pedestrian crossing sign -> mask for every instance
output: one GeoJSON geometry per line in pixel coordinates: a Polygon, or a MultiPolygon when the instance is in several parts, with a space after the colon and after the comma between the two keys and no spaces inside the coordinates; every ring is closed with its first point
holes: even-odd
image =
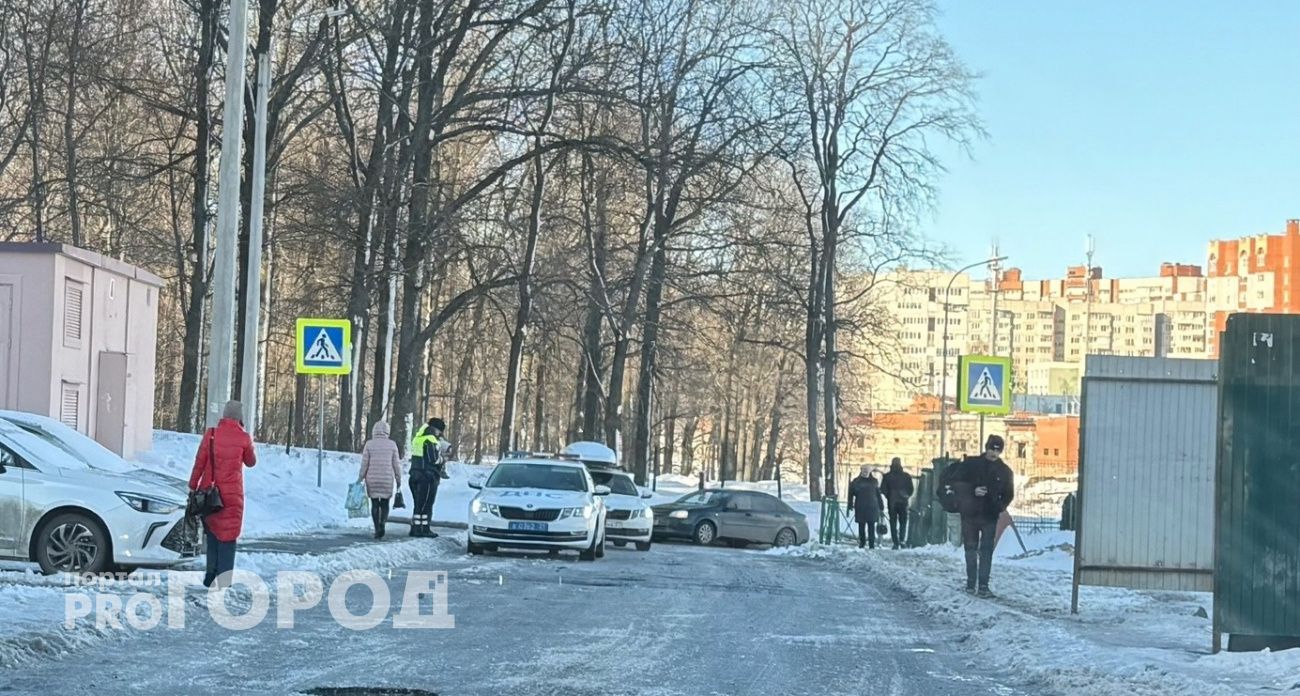
{"type": "Polygon", "coordinates": [[[298,374],[343,375],[349,374],[351,370],[351,325],[349,320],[310,318],[298,318],[296,325],[296,370],[298,374]]]}
{"type": "Polygon", "coordinates": [[[1012,369],[1011,358],[973,355],[959,357],[958,382],[958,410],[962,412],[990,415],[1005,415],[1010,413],[1012,404],[1010,378],[1012,369]]]}

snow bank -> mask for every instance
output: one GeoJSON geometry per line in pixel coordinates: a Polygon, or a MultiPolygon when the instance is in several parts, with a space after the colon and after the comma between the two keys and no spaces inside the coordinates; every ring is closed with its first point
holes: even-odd
{"type": "Polygon", "coordinates": [[[994,561],[992,584],[997,600],[979,600],[964,593],[964,557],[961,549],[945,546],[899,551],[864,551],[848,546],[811,545],[772,550],[768,553],[821,559],[855,571],[875,573],[915,599],[923,612],[962,631],[962,645],[1048,689],[1061,692],[1122,696],[1161,696],[1178,693],[1212,696],[1300,689],[1300,652],[1210,655],[1210,621],[1196,614],[1212,610],[1212,596],[1201,593],[1162,593],[1086,587],[1081,589],[1080,615],[1069,614],[1073,559],[1073,533],[1047,532],[1025,535],[1026,554],[1009,531],[1002,539],[994,561]]]}

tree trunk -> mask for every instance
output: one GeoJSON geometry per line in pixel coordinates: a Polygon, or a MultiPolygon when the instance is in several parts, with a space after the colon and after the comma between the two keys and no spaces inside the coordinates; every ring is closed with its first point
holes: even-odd
{"type": "Polygon", "coordinates": [[[692,475],[694,471],[695,457],[695,451],[694,444],[696,431],[698,427],[699,417],[693,417],[688,420],[686,425],[683,429],[681,445],[682,447],[682,457],[683,461],[682,474],[688,476],[692,475]]]}
{"type": "Polygon", "coordinates": [[[546,416],[544,408],[545,404],[545,373],[546,359],[538,359],[536,363],[536,382],[534,388],[534,396],[535,404],[533,424],[533,446],[545,451],[551,450],[545,436],[545,428],[546,416]]]}
{"type": "Polygon", "coordinates": [[[199,391],[199,378],[202,368],[206,300],[209,286],[208,251],[208,201],[211,142],[212,137],[209,104],[217,18],[218,0],[199,0],[200,44],[195,70],[196,83],[195,96],[196,123],[194,164],[192,169],[193,191],[191,206],[193,266],[189,275],[188,305],[185,309],[181,376],[176,424],[176,429],[181,432],[194,432],[196,417],[200,410],[199,391]]]}
{"type": "Polygon", "coordinates": [[[633,455],[633,473],[638,484],[644,485],[647,480],[648,468],[648,458],[650,454],[653,405],[658,339],[660,329],[662,292],[667,270],[666,247],[667,221],[656,226],[656,245],[647,287],[646,306],[642,337],[642,346],[637,393],[633,455]]]}
{"type": "Polygon", "coordinates": [[[78,88],[78,64],[81,51],[81,36],[86,9],[86,0],[75,0],[73,23],[68,49],[67,82],[66,104],[63,124],[66,162],[66,171],[69,221],[73,246],[81,247],[85,245],[80,212],[78,173],[77,144],[75,133],[76,103],[78,88]]]}
{"type": "Polygon", "coordinates": [[[815,244],[810,243],[810,274],[807,299],[804,350],[808,456],[805,475],[812,501],[819,501],[822,497],[822,452],[819,423],[821,384],[821,323],[824,318],[822,314],[822,263],[815,244]]]}
{"type": "MultiPolygon", "coordinates": [[[[507,367],[507,375],[498,453],[502,455],[515,449],[516,413],[524,344],[531,318],[533,295],[532,283],[541,224],[541,208],[546,184],[547,170],[544,159],[539,156],[533,161],[533,183],[530,201],[527,239],[521,274],[518,283],[518,304],[507,367]]],[[[540,146],[540,137],[535,144],[540,146]]]]}
{"type": "Polygon", "coordinates": [[[588,153],[583,159],[584,181],[594,180],[595,213],[594,220],[588,220],[586,225],[590,236],[592,272],[588,287],[586,315],[582,343],[583,369],[585,389],[581,398],[582,434],[586,440],[598,440],[602,421],[601,406],[602,401],[601,378],[604,373],[603,360],[603,345],[604,308],[600,299],[607,265],[608,228],[607,223],[608,206],[607,173],[603,168],[594,178],[589,172],[595,167],[591,157],[588,153]]]}
{"type": "Polygon", "coordinates": [[[837,351],[836,299],[838,228],[839,211],[836,205],[836,189],[832,177],[824,188],[826,195],[823,204],[823,224],[824,236],[822,277],[824,282],[822,297],[824,320],[822,328],[825,343],[823,379],[825,461],[826,495],[836,496],[837,410],[838,386],[836,381],[837,351]]]}
{"type": "Polygon", "coordinates": [[[468,408],[465,397],[474,365],[475,345],[482,330],[486,301],[486,297],[481,297],[476,303],[473,313],[471,329],[460,359],[453,396],[452,417],[450,431],[454,449],[459,452],[466,442],[465,435],[462,431],[468,421],[466,417],[468,408]]]}
{"type": "Polygon", "coordinates": [[[676,431],[675,430],[676,419],[674,415],[670,415],[666,417],[665,428],[663,454],[663,466],[660,473],[673,473],[676,431]]]}
{"type": "Polygon", "coordinates": [[[431,170],[433,165],[431,135],[435,99],[441,96],[433,79],[433,53],[435,46],[432,29],[436,9],[433,0],[420,0],[416,35],[417,111],[411,134],[413,175],[408,214],[408,233],[402,259],[402,297],[400,314],[393,431],[396,442],[405,443],[409,437],[417,404],[419,371],[423,362],[424,344],[420,312],[426,280],[426,259],[428,243],[432,232],[428,230],[431,170]]]}
{"type": "Polygon", "coordinates": [[[308,392],[308,375],[296,375],[294,400],[291,419],[292,427],[292,434],[291,441],[294,446],[303,446],[305,439],[308,392]]]}

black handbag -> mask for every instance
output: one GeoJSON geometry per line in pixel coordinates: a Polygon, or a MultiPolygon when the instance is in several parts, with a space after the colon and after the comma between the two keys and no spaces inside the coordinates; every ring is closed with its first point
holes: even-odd
{"type": "Polygon", "coordinates": [[[215,483],[215,430],[210,428],[207,434],[209,454],[210,477],[211,481],[207,487],[196,490],[190,492],[187,507],[187,513],[194,516],[206,517],[219,511],[224,507],[220,491],[215,483]]]}
{"type": "Polygon", "coordinates": [[[393,506],[394,509],[405,508],[405,503],[404,498],[401,491],[399,489],[395,495],[393,506]]]}

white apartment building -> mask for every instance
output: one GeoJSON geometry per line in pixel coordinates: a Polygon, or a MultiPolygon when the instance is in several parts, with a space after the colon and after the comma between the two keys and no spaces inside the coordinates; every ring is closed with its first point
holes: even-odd
{"type": "Polygon", "coordinates": [[[892,373],[872,376],[872,407],[881,410],[904,410],[917,394],[956,394],[956,357],[962,354],[1010,355],[1013,359],[1013,391],[1018,394],[1056,395],[1071,381],[1076,395],[1084,354],[1201,358],[1210,356],[1213,315],[1209,302],[1215,291],[1198,267],[1164,264],[1159,276],[1147,278],[1104,279],[1099,268],[1088,275],[1082,267],[1071,268],[1064,279],[1024,281],[1018,268],[1003,271],[996,293],[987,280],[938,270],[899,271],[891,274],[876,303],[892,315],[897,331],[898,359],[892,373]],[[946,362],[942,353],[946,302],[949,346],[946,362]]]}

